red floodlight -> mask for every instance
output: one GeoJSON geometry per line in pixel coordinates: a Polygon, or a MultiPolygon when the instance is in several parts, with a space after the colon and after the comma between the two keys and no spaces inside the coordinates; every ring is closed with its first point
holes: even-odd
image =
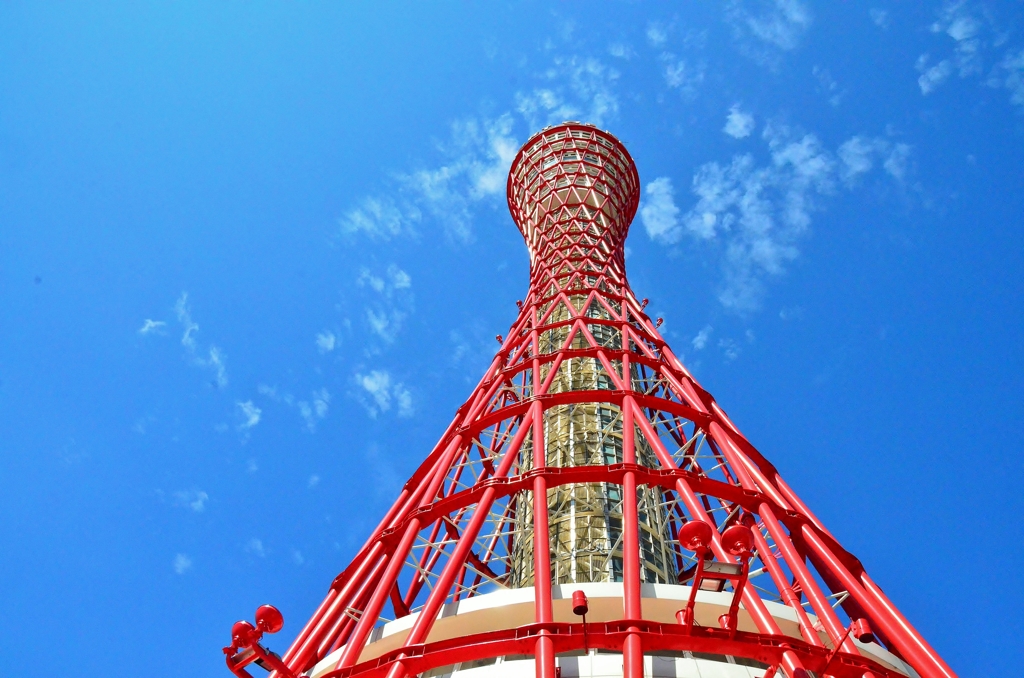
{"type": "Polygon", "coordinates": [[[272,634],[279,632],[283,627],[284,622],[283,616],[278,609],[270,605],[262,605],[256,611],[255,617],[256,625],[262,632],[272,634]]]}
{"type": "Polygon", "coordinates": [[[723,547],[732,555],[737,556],[745,556],[750,554],[753,544],[753,536],[750,528],[742,524],[734,524],[725,530],[722,536],[723,547]]]}
{"type": "Polygon", "coordinates": [[[589,610],[588,600],[584,592],[580,590],[575,590],[572,595],[572,610],[574,615],[585,617],[589,610]]]}
{"type": "Polygon", "coordinates": [[[286,665],[277,654],[271,652],[261,645],[260,641],[265,633],[274,634],[283,628],[283,615],[272,605],[261,605],[255,613],[256,625],[244,620],[236,622],[232,628],[232,644],[223,649],[229,669],[240,678],[253,678],[244,667],[254,663],[268,671],[275,671],[283,678],[295,678],[295,674],[286,665]]]}
{"type": "Polygon", "coordinates": [[[712,540],[713,530],[707,523],[699,521],[691,521],[683,525],[679,533],[679,540],[682,546],[688,550],[696,552],[701,552],[708,547],[712,540]]]}

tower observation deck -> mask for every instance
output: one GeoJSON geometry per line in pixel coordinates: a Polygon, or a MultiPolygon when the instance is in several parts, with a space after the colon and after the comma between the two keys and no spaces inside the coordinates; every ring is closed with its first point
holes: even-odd
{"type": "Polygon", "coordinates": [[[623,243],[638,206],[640,185],[635,163],[618,139],[589,125],[569,122],[543,130],[528,140],[512,163],[508,183],[509,209],[530,251],[530,287],[516,318],[484,376],[350,565],[333,581],[324,600],[281,658],[266,649],[264,635],[281,629],[281,615],[269,605],[258,609],[255,623],[237,622],[226,651],[228,667],[241,677],[255,664],[282,678],[435,678],[622,676],[754,678],[764,676],[859,678],[952,678],[955,674],[900,613],[856,559],[842,547],[673,354],[626,281],[623,243]]]}

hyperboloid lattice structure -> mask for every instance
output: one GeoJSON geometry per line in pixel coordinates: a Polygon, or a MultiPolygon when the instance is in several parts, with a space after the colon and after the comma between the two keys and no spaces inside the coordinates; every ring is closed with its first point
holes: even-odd
{"type": "Polygon", "coordinates": [[[876,585],[856,558],[845,551],[672,353],[625,280],[623,242],[639,202],[639,178],[633,161],[618,139],[587,124],[567,123],[546,129],[530,139],[514,159],[508,181],[508,205],[531,253],[530,289],[516,319],[484,377],[351,564],[332,582],[327,596],[282,658],[267,651],[262,636],[281,629],[281,615],[269,605],[257,610],[256,623],[238,622],[226,653],[229,667],[240,677],[254,664],[285,678],[364,678],[530,676],[545,678],[584,676],[754,677],[771,675],[852,677],[955,676],[876,585]]]}

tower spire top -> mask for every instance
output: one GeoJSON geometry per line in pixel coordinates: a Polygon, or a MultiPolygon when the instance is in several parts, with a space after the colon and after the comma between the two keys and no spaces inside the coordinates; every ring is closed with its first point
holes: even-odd
{"type": "Polygon", "coordinates": [[[620,248],[637,209],[640,192],[639,179],[634,161],[622,143],[612,135],[587,124],[566,122],[538,132],[526,142],[512,162],[507,187],[509,209],[531,252],[531,258],[537,254],[545,240],[552,241],[569,221],[589,225],[613,252],[620,248]]]}

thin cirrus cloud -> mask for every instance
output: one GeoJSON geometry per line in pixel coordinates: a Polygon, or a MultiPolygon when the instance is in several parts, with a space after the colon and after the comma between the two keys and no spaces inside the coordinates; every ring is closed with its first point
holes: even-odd
{"type": "Polygon", "coordinates": [[[697,335],[693,338],[691,343],[695,351],[703,350],[707,345],[711,337],[713,330],[712,326],[708,325],[699,331],[697,335]]]}
{"type": "Polygon", "coordinates": [[[411,275],[392,263],[383,273],[377,274],[366,268],[361,269],[360,274],[356,281],[358,287],[366,290],[371,293],[372,299],[365,310],[365,318],[371,333],[385,344],[390,344],[394,342],[413,306],[413,299],[411,294],[412,282],[411,275]]]}
{"type": "Polygon", "coordinates": [[[256,426],[261,421],[262,410],[258,407],[250,400],[242,402],[236,402],[236,407],[240,417],[241,421],[238,427],[240,431],[247,432],[256,426]]]}
{"type": "Polygon", "coordinates": [[[204,350],[200,350],[196,337],[199,331],[199,325],[193,320],[187,292],[183,292],[177,301],[174,308],[177,319],[183,330],[181,342],[192,364],[211,371],[213,375],[212,382],[216,387],[222,389],[228,385],[228,379],[224,355],[220,348],[215,345],[211,344],[204,350]]]}
{"type": "Polygon", "coordinates": [[[698,202],[680,216],[670,177],[660,177],[647,185],[639,214],[650,239],[672,245],[687,237],[714,246],[719,255],[723,278],[719,286],[718,301],[727,309],[742,313],[759,309],[767,281],[784,273],[787,265],[799,255],[799,245],[811,225],[811,216],[824,199],[843,186],[850,189],[878,164],[896,182],[905,179],[911,147],[880,137],[851,137],[833,153],[825,148],[815,134],[799,134],[787,127],[768,124],[763,133],[770,161],[759,165],[751,153],[737,154],[728,163],[710,162],[699,167],[690,187],[698,202]]]}
{"type": "Polygon", "coordinates": [[[307,431],[311,433],[316,432],[316,427],[318,422],[326,418],[328,412],[331,399],[330,394],[326,388],[322,388],[312,393],[310,400],[306,400],[298,401],[296,405],[303,420],[307,431]]]}
{"type": "Polygon", "coordinates": [[[172,562],[172,567],[176,574],[183,575],[191,569],[193,565],[192,559],[187,555],[183,553],[177,553],[172,562]]]}
{"type": "Polygon", "coordinates": [[[454,122],[450,140],[438,146],[446,160],[440,167],[396,174],[396,189],[387,197],[369,196],[338,220],[343,235],[363,234],[374,240],[389,240],[399,235],[417,233],[417,226],[427,215],[441,223],[448,238],[456,242],[472,241],[471,221],[474,205],[499,194],[504,187],[504,176],[518,148],[516,140],[511,136],[512,118],[509,113],[493,119],[481,120],[470,119],[454,122]]]}
{"type": "MultiPolygon", "coordinates": [[[[218,389],[226,388],[228,379],[224,352],[213,343],[201,350],[198,341],[199,325],[193,320],[188,292],[183,292],[174,304],[175,316],[181,328],[182,334],[180,342],[184,348],[189,362],[194,365],[212,372],[211,383],[218,389]]],[[[162,336],[167,334],[168,326],[166,321],[145,319],[143,324],[138,330],[138,334],[144,336],[162,336]]]]}
{"type": "Polygon", "coordinates": [[[397,291],[410,289],[412,285],[412,280],[410,275],[396,265],[390,264],[384,273],[379,275],[375,274],[365,267],[361,269],[356,283],[361,287],[366,287],[388,298],[392,297],[397,291]]]}
{"type": "MultiPolygon", "coordinates": [[[[577,55],[554,57],[551,66],[539,73],[540,86],[528,92],[518,92],[515,97],[516,111],[530,130],[569,119],[574,119],[602,126],[619,115],[619,100],[614,88],[620,77],[620,73],[597,58],[577,55]]],[[[502,172],[501,189],[504,189],[508,166],[502,172]]],[[[517,143],[512,149],[511,160],[518,148],[517,143]]]]}
{"type": "Polygon", "coordinates": [[[376,240],[387,240],[399,235],[404,231],[412,230],[412,225],[420,220],[421,215],[413,205],[399,205],[393,198],[383,197],[367,196],[354,208],[338,220],[342,234],[361,234],[376,240]]]}
{"type": "MultiPolygon", "coordinates": [[[[569,119],[581,120],[601,126],[619,115],[619,100],[614,88],[621,74],[595,57],[572,55],[554,57],[548,66],[535,75],[537,87],[515,93],[512,109],[492,117],[459,119],[453,122],[448,140],[436,144],[442,161],[438,166],[395,173],[390,192],[364,197],[338,220],[342,236],[364,236],[376,241],[386,241],[402,235],[415,235],[427,221],[440,225],[448,239],[455,243],[467,243],[473,240],[472,220],[481,205],[496,205],[504,195],[508,171],[521,142],[513,132],[518,123],[531,130],[569,119]]],[[[627,52],[618,50],[623,59],[627,52]]]]}
{"type": "Polygon", "coordinates": [[[666,84],[671,88],[677,90],[685,97],[690,98],[694,97],[705,78],[706,70],[706,63],[678,57],[674,53],[665,51],[659,56],[663,66],[663,74],[666,84]]]}
{"type": "Polygon", "coordinates": [[[167,323],[164,321],[155,321],[151,319],[145,319],[144,324],[139,328],[138,333],[141,335],[155,334],[160,335],[166,334],[166,327],[167,323]]]}
{"type": "Polygon", "coordinates": [[[412,416],[413,408],[411,392],[401,383],[393,382],[390,373],[385,370],[373,370],[365,374],[357,373],[355,380],[361,391],[358,397],[372,418],[376,419],[380,415],[395,409],[398,416],[403,417],[412,416]]]}
{"type": "Polygon", "coordinates": [[[668,36],[668,32],[665,26],[657,22],[652,22],[647,25],[646,36],[649,44],[654,47],[662,47],[667,42],[668,36]]]}
{"type": "Polygon", "coordinates": [[[325,330],[317,334],[315,339],[317,348],[320,354],[325,354],[331,352],[336,348],[337,342],[337,336],[331,330],[325,330]]]}
{"type": "Polygon", "coordinates": [[[804,34],[812,24],[813,18],[806,4],[797,0],[733,0],[727,3],[725,15],[735,34],[741,50],[757,60],[773,66],[777,62],[779,53],[794,50],[799,44],[804,34]]]}
{"type": "Polygon", "coordinates": [[[264,558],[266,555],[266,551],[262,540],[258,538],[251,538],[245,545],[245,551],[260,558],[264,558]]]}
{"type": "Polygon", "coordinates": [[[889,12],[886,10],[878,8],[871,8],[869,11],[869,15],[873,23],[881,29],[886,30],[890,27],[891,23],[889,12]]]}
{"type": "Polygon", "coordinates": [[[644,202],[640,209],[640,217],[649,236],[653,239],[671,239],[678,226],[678,217],[680,210],[676,205],[674,197],[675,193],[672,181],[669,177],[660,177],[649,182],[644,189],[644,202]]]}
{"type": "MultiPolygon", "coordinates": [[[[648,26],[646,34],[648,44],[658,52],[658,59],[661,65],[663,79],[668,87],[679,91],[684,98],[691,98],[696,95],[705,78],[707,67],[704,61],[700,59],[681,57],[668,48],[670,33],[670,28],[656,22],[651,22],[648,26]]],[[[684,48],[689,40],[683,40],[684,48]]]]}
{"type": "Polygon", "coordinates": [[[174,493],[174,501],[175,505],[188,509],[196,513],[200,513],[205,510],[205,506],[209,496],[207,492],[200,490],[182,490],[174,493]]]}
{"type": "Polygon", "coordinates": [[[300,399],[288,392],[280,393],[275,385],[259,384],[257,390],[260,395],[277,403],[284,403],[288,408],[297,410],[302,421],[304,430],[310,433],[315,433],[320,422],[326,418],[330,407],[331,395],[326,387],[314,390],[308,398],[300,399]]]}

